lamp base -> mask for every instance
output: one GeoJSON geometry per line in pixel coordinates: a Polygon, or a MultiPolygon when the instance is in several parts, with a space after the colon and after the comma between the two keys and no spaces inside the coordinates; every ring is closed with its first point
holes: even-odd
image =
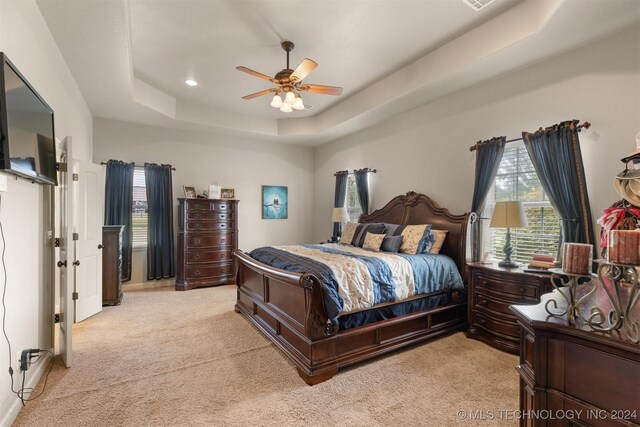
{"type": "Polygon", "coordinates": [[[509,260],[502,260],[504,261],[500,261],[498,265],[501,267],[506,268],[518,268],[519,266],[519,264],[509,260]]]}

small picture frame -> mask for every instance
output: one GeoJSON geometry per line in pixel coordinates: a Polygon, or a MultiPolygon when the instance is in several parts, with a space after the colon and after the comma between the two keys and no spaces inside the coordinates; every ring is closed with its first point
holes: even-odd
{"type": "Polygon", "coordinates": [[[197,198],[197,194],[194,186],[183,186],[183,187],[185,198],[189,199],[193,199],[197,198]]]}
{"type": "Polygon", "coordinates": [[[224,199],[234,199],[235,197],[235,190],[230,188],[222,188],[221,191],[221,198],[224,199]]]}

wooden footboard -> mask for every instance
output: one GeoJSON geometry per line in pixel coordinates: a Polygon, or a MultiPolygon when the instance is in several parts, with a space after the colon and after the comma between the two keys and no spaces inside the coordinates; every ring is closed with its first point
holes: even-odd
{"type": "Polygon", "coordinates": [[[422,311],[360,327],[338,332],[338,325],[326,317],[321,284],[315,275],[293,273],[271,267],[256,261],[239,250],[234,250],[238,295],[235,310],[243,314],[297,364],[298,373],[308,384],[313,385],[331,378],[339,368],[377,356],[402,347],[466,327],[466,304],[464,300],[445,306],[422,311]]]}

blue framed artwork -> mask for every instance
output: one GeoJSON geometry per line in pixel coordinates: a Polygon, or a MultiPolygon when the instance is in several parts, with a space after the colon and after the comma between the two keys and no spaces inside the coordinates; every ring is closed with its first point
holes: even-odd
{"type": "Polygon", "coordinates": [[[288,187],[282,186],[274,186],[262,185],[262,219],[288,219],[288,187]]]}

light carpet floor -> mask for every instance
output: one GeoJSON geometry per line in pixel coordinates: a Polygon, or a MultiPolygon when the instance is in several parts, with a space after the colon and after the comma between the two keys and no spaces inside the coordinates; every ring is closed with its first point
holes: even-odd
{"type": "Polygon", "coordinates": [[[180,292],[165,288],[126,292],[121,306],[104,308],[100,313],[74,327],[74,365],[68,370],[57,360],[43,395],[22,409],[15,424],[21,426],[171,425],[176,426],[284,426],[293,425],[388,426],[517,425],[514,419],[481,421],[462,420],[456,415],[460,411],[514,411],[518,409],[517,357],[504,353],[458,333],[341,370],[333,379],[312,387],[306,385],[299,377],[293,364],[242,316],[233,311],[236,293],[234,285],[180,292]]]}

